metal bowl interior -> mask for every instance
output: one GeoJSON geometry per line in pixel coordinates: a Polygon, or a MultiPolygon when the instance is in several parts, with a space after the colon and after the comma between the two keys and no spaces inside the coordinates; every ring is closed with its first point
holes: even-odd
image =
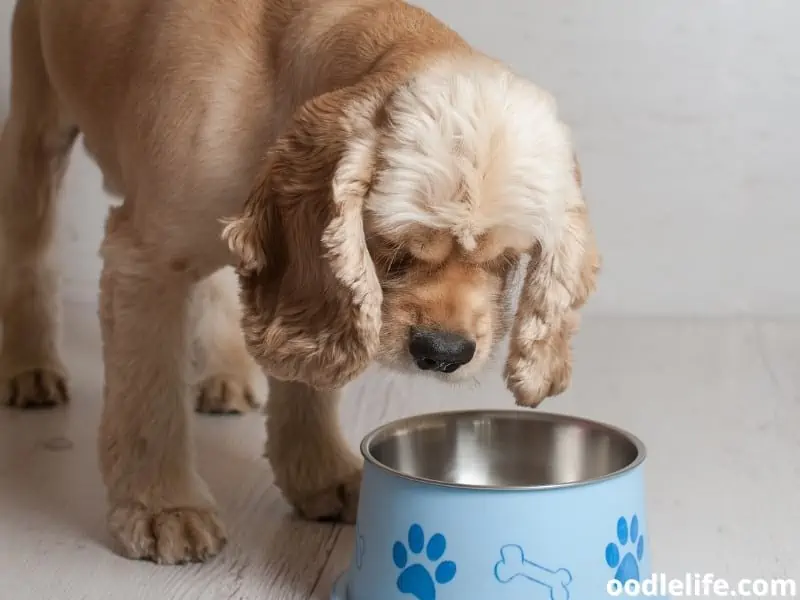
{"type": "Polygon", "coordinates": [[[475,489],[517,490],[522,489],[546,489],[586,484],[617,476],[638,466],[645,458],[645,447],[639,439],[624,431],[599,422],[563,415],[533,411],[471,411],[425,414],[393,422],[376,430],[363,439],[361,447],[365,460],[384,470],[409,479],[437,485],[475,489]]]}

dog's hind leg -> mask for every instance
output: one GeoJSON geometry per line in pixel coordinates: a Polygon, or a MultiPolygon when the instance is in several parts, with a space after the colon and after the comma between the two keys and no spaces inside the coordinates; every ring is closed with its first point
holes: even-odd
{"type": "Polygon", "coordinates": [[[253,411],[263,405],[266,394],[266,379],[246,348],[241,327],[241,311],[239,303],[237,282],[235,273],[229,266],[218,271],[196,285],[192,295],[190,311],[190,348],[193,371],[193,386],[197,412],[216,414],[238,414],[253,411]]]}
{"type": "Polygon", "coordinates": [[[2,325],[2,339],[0,348],[0,403],[23,408],[51,406],[67,402],[66,373],[57,348],[59,307],[55,271],[48,262],[54,227],[54,204],[78,130],[62,113],[48,78],[42,56],[36,12],[36,3],[32,0],[20,0],[16,7],[12,24],[12,72],[10,110],[0,138],[0,321],[2,325]]]}

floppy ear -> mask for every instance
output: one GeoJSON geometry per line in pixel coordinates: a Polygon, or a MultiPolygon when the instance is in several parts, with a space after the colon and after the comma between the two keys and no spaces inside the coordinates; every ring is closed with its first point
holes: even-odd
{"type": "Polygon", "coordinates": [[[366,246],[362,220],[362,207],[371,179],[376,135],[370,113],[380,104],[374,88],[366,85],[338,90],[310,100],[295,113],[287,129],[270,150],[264,168],[245,205],[243,215],[227,224],[223,236],[239,260],[244,335],[250,352],[267,374],[279,379],[301,381],[317,388],[339,388],[366,369],[378,347],[381,324],[382,290],[366,246]]]}
{"type": "Polygon", "coordinates": [[[510,351],[504,372],[507,385],[514,395],[517,405],[535,407],[547,397],[558,395],[568,387],[571,381],[572,363],[570,343],[579,321],[578,311],[595,289],[600,260],[581,189],[580,166],[575,158],[573,171],[575,179],[566,187],[568,192],[566,222],[560,241],[552,252],[544,252],[540,246],[534,249],[526,272],[516,317],[511,333],[510,351]]]}

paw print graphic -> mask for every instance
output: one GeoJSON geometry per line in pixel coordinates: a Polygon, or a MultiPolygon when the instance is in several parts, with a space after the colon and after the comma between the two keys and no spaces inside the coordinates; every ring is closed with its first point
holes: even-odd
{"type": "Polygon", "coordinates": [[[638,517],[634,515],[629,524],[625,517],[620,517],[617,523],[617,539],[606,546],[605,555],[606,563],[610,568],[615,569],[614,579],[624,585],[629,580],[640,581],[640,571],[639,566],[644,554],[644,538],[639,529],[638,517]]]}
{"type": "Polygon", "coordinates": [[[456,577],[456,564],[449,560],[442,560],[446,550],[446,539],[440,532],[431,536],[426,545],[425,534],[422,527],[416,523],[410,527],[408,534],[407,544],[400,541],[395,542],[392,553],[394,564],[401,571],[397,580],[397,588],[402,593],[410,595],[419,600],[436,600],[437,587],[449,583],[456,577]],[[429,566],[422,564],[422,558],[423,550],[429,566]],[[409,564],[412,558],[416,559],[413,564],[409,564]]]}

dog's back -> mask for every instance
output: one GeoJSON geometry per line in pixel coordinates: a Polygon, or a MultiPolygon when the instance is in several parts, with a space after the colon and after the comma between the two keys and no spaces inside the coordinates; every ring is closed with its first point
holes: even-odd
{"type": "Polygon", "coordinates": [[[456,34],[426,12],[396,0],[82,0],[19,0],[15,22],[16,64],[36,84],[16,83],[14,92],[27,104],[31,95],[40,98],[52,120],[47,130],[71,139],[77,129],[84,135],[85,146],[103,173],[106,190],[135,205],[168,196],[177,188],[193,198],[194,209],[211,203],[213,213],[235,214],[238,205],[215,206],[222,200],[246,195],[237,185],[251,182],[261,161],[263,150],[285,125],[294,109],[311,97],[358,80],[391,47],[396,60],[414,61],[425,55],[427,47],[469,49],[456,34]],[[144,181],[151,188],[139,189],[144,181]]]}
{"type": "MultiPolygon", "coordinates": [[[[39,96],[49,97],[61,125],[82,131],[87,149],[103,171],[107,190],[130,199],[163,195],[164,189],[139,190],[142,181],[186,188],[208,188],[195,180],[188,165],[201,166],[200,172],[211,178],[217,173],[243,174],[218,148],[228,148],[229,142],[245,143],[245,126],[253,137],[262,133],[250,127],[271,109],[267,74],[263,72],[257,29],[260,25],[263,3],[252,0],[221,2],[206,0],[67,0],[20,0],[15,27],[19,32],[38,30],[41,36],[40,56],[31,42],[15,59],[25,73],[39,73],[39,96]],[[250,83],[259,76],[266,80],[263,89],[250,83]],[[207,148],[207,157],[197,153],[207,148]]],[[[17,93],[28,96],[32,91],[20,88],[17,93]]]]}

